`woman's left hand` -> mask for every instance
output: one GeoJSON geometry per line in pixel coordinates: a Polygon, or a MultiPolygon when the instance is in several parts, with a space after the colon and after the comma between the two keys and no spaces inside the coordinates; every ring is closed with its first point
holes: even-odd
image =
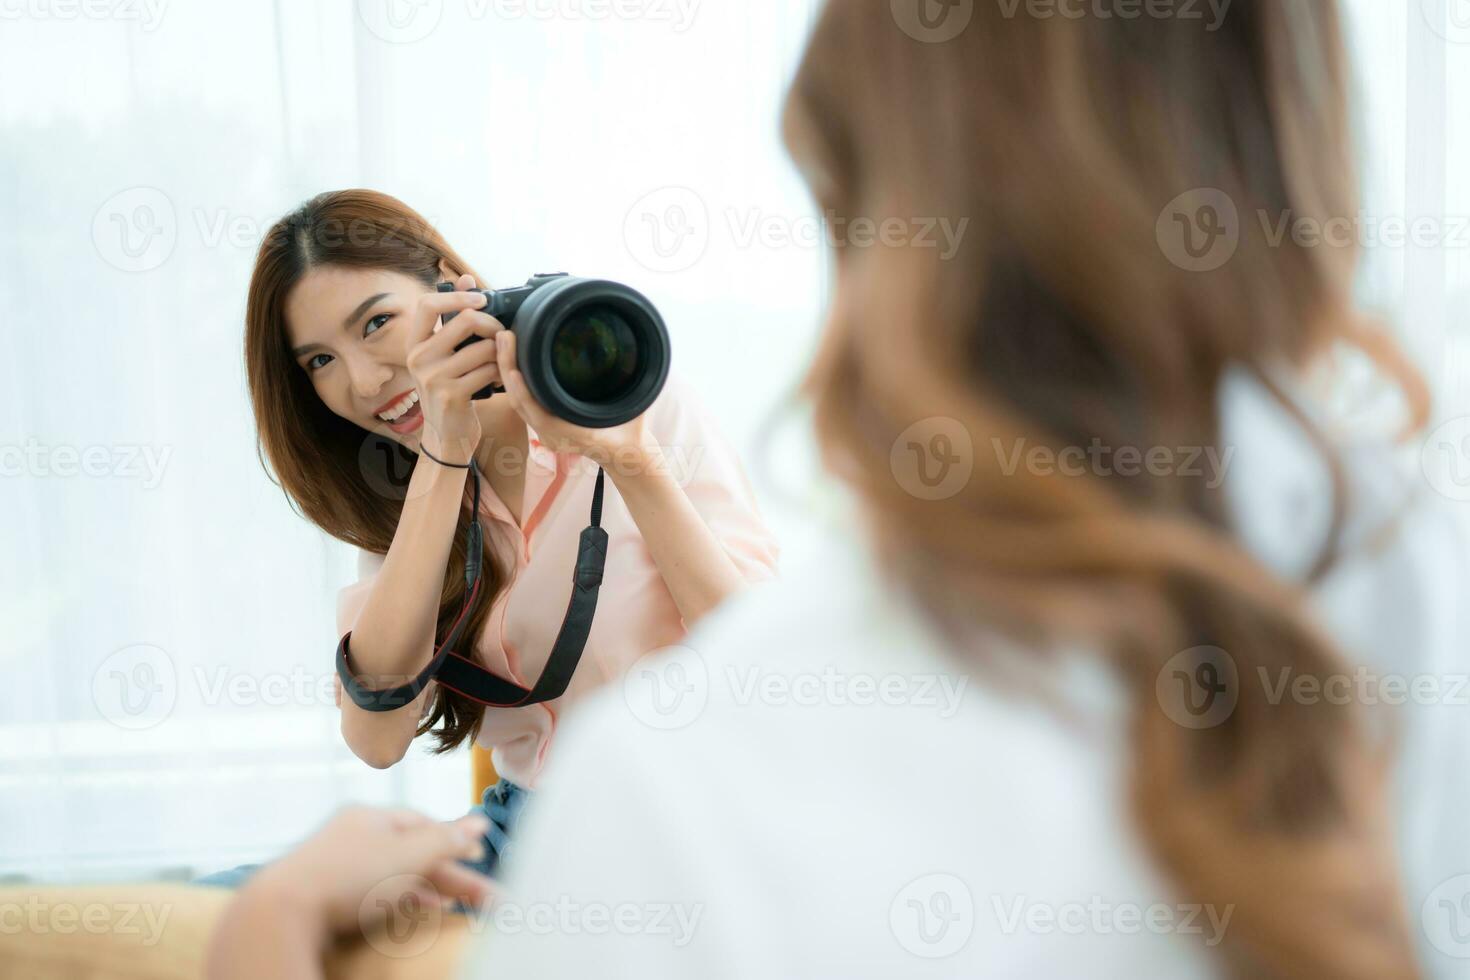
{"type": "Polygon", "coordinates": [[[549,413],[532,395],[517,365],[516,337],[513,330],[504,330],[496,333],[497,353],[505,393],[515,411],[539,437],[542,444],[554,452],[574,452],[592,459],[607,468],[613,464],[616,454],[646,450],[652,447],[652,437],[646,425],[647,412],[621,425],[608,428],[593,428],[576,425],[549,413]]]}

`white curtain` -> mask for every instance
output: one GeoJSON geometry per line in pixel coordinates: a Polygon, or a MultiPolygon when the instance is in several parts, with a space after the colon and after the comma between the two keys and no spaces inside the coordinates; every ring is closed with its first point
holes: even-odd
{"type": "Polygon", "coordinates": [[[52,880],[187,874],[268,858],[307,833],[343,801],[410,804],[447,819],[470,807],[467,753],[433,758],[415,746],[405,764],[374,772],[344,748],[330,691],[336,591],[356,576],[353,552],[294,515],[257,460],[241,364],[244,296],[256,244],[273,219],[323,189],[367,185],[399,196],[437,224],[464,257],[500,286],[552,269],[619,279],[648,292],[669,320],[678,369],[693,379],[738,446],[749,447],[764,413],[806,358],[817,328],[824,258],[814,246],[766,247],[733,234],[750,215],[791,223],[812,210],[777,140],[778,103],[811,20],[807,0],[578,4],[552,0],[330,0],[240,4],[161,0],[94,7],[109,16],[63,16],[65,5],[0,5],[0,329],[3,333],[0,503],[7,559],[0,568],[0,669],[8,686],[0,713],[0,873],[52,880]]]}
{"type": "Polygon", "coordinates": [[[1465,113],[1465,100],[1470,94],[1470,0],[1348,0],[1358,67],[1366,191],[1361,238],[1366,243],[1364,298],[1399,327],[1405,344],[1436,391],[1436,426],[1466,413],[1470,406],[1470,365],[1465,344],[1470,327],[1470,151],[1470,114],[1465,113]]]}
{"type": "MultiPolygon", "coordinates": [[[[399,196],[427,215],[496,286],[552,269],[623,279],[645,290],[668,316],[679,369],[695,381],[753,467],[762,420],[811,354],[824,294],[825,260],[809,227],[815,213],[776,139],[779,101],[814,12],[815,0],[655,0],[585,5],[562,0],[322,0],[228,5],[189,0],[66,5],[0,1],[0,384],[0,509],[7,561],[0,565],[0,677],[0,875],[58,879],[183,875],[271,857],[347,801],[411,804],[448,819],[469,807],[466,757],[421,754],[386,772],[371,771],[344,748],[329,690],[335,593],[355,575],[352,552],[295,516],[257,462],[240,357],[244,291],[258,238],[276,217],[321,189],[368,185],[399,196]]],[[[1348,0],[1360,69],[1369,213],[1382,217],[1470,216],[1470,117],[1470,0],[1348,0]]],[[[1439,422],[1467,414],[1465,334],[1470,327],[1470,251],[1446,224],[1438,246],[1370,247],[1363,295],[1394,318],[1439,391],[1439,422]]],[[[782,487],[804,486],[812,448],[799,436],[778,454],[782,487]]],[[[797,541],[804,527],[757,471],[758,489],[782,538],[797,541]]]]}

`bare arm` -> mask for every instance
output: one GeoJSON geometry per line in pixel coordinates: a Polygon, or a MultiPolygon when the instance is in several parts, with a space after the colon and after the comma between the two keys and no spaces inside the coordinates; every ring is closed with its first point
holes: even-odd
{"type": "MultiPolygon", "coordinates": [[[[381,689],[407,682],[428,664],[433,652],[442,583],[458,521],[467,471],[444,467],[422,456],[414,471],[395,536],[351,634],[351,659],[357,676],[370,688],[381,689]]],[[[387,768],[401,759],[411,743],[430,691],[426,689],[412,704],[393,711],[373,712],[360,708],[348,697],[341,698],[341,732],[355,754],[374,768],[387,768]]]]}
{"type": "MultiPolygon", "coordinates": [[[[394,538],[353,628],[350,653],[357,676],[375,690],[404,684],[426,666],[433,653],[442,584],[460,511],[468,470],[443,466],[421,455],[412,475],[394,538]]],[[[440,459],[456,464],[468,462],[483,433],[472,405],[472,394],[489,381],[499,379],[495,344],[476,343],[457,353],[454,348],[472,334],[487,338],[504,329],[496,320],[472,308],[484,304],[483,294],[466,292],[434,293],[420,295],[412,311],[407,366],[416,383],[425,420],[420,430],[422,442],[440,459]],[[452,312],[456,314],[448,324],[441,324],[440,316],[452,312]]],[[[356,755],[375,768],[387,768],[401,759],[411,743],[430,691],[426,690],[411,704],[389,712],[371,712],[358,708],[350,697],[341,699],[343,736],[356,755]]],[[[465,275],[456,284],[463,291],[474,285],[473,277],[465,275]]]]}
{"type": "Polygon", "coordinates": [[[612,467],[608,472],[628,508],[687,627],[691,626],[730,596],[743,590],[747,585],[740,572],[667,467],[655,465],[660,448],[650,442],[644,448],[642,465],[612,467]]]}
{"type": "Polygon", "coordinates": [[[208,955],[207,974],[210,980],[271,977],[277,980],[318,980],[323,977],[322,958],[331,936],[297,882],[276,875],[240,892],[231,902],[212,936],[208,955]]]}

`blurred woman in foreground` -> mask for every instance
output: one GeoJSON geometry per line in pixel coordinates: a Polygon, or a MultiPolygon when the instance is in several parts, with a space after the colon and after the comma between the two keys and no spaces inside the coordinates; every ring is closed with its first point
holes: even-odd
{"type": "MultiPolygon", "coordinates": [[[[945,41],[885,3],[832,0],[815,31],[785,111],[786,140],[838,238],[830,322],[805,382],[828,468],[854,490],[861,535],[793,565],[783,584],[729,602],[690,636],[689,650],[634,667],[683,682],[696,701],[670,724],[629,688],[597,697],[566,723],[565,741],[465,976],[1089,976],[1403,978],[1450,960],[1454,875],[1470,871],[1463,820],[1464,713],[1405,707],[1343,678],[1444,676],[1467,633],[1470,535],[1425,485],[1396,473],[1390,448],[1335,424],[1312,392],[1343,347],[1362,349],[1399,382],[1408,429],[1425,419],[1423,384],[1353,306],[1354,251],[1269,233],[1283,221],[1326,223],[1357,214],[1345,60],[1337,4],[1238,0],[1215,30],[1185,17],[1005,16],[1005,4],[977,4],[965,30],[945,41]],[[970,220],[960,250],[948,259],[918,240],[857,242],[860,221],[970,220]]],[[[267,960],[251,929],[324,930],[324,907],[354,908],[379,877],[292,874],[283,871],[242,894],[214,949],[217,974],[301,965],[267,960]],[[283,926],[283,894],[314,913],[283,926]]],[[[352,842],[351,826],[328,826],[307,849],[352,842]]],[[[438,865],[407,848],[401,869],[433,874],[438,865]]],[[[479,897],[479,884],[435,884],[479,897]]]]}

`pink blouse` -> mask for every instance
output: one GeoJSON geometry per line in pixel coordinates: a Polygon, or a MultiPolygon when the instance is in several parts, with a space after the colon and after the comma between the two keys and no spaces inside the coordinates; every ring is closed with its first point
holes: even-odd
{"type": "MultiPolygon", "coordinates": [[[[529,689],[544,667],[567,608],[581,533],[588,523],[598,465],[577,453],[553,453],[530,431],[522,520],[517,522],[486,480],[482,480],[481,505],[486,537],[502,558],[500,568],[515,568],[511,582],[502,588],[475,648],[484,667],[529,689]]],[[[617,679],[642,655],[683,640],[688,630],[610,474],[604,480],[603,526],[609,535],[608,553],[594,621],[581,661],[565,695],[551,702],[516,708],[487,708],[476,742],[493,750],[492,759],[499,774],[522,787],[532,788],[542,768],[561,712],[589,691],[617,679]]],[[[665,454],[667,468],[748,583],[776,578],[780,548],[759,511],[752,488],[734,449],[726,442],[692,386],[673,372],[648,414],[647,427],[665,454]]],[[[353,629],[384,556],[359,551],[359,581],[340,591],[337,610],[338,637],[353,629]]]]}

